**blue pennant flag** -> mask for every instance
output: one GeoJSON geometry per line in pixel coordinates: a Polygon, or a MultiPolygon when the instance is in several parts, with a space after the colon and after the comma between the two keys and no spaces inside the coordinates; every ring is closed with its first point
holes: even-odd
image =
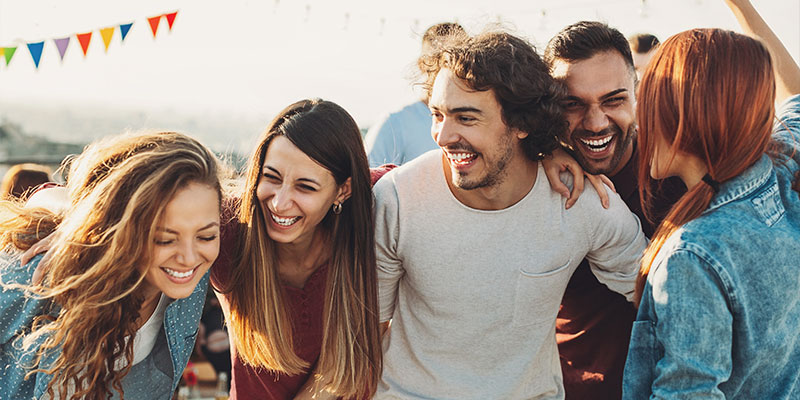
{"type": "Polygon", "coordinates": [[[36,43],[28,43],[27,46],[34,61],[36,68],[38,69],[39,64],[44,45],[44,41],[36,43]]]}
{"type": "Polygon", "coordinates": [[[127,35],[133,24],[133,22],[125,24],[120,24],[120,27],[121,41],[124,41],[127,35]]]}

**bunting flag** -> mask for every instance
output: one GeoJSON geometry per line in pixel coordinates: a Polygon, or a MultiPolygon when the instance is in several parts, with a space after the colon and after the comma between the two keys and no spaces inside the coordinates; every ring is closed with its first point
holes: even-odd
{"type": "Polygon", "coordinates": [[[84,56],[85,57],[86,57],[88,49],[88,47],[90,43],[92,35],[93,32],[88,32],[86,33],[80,34],[76,34],[77,37],[82,49],[84,56]]]}
{"type": "Polygon", "coordinates": [[[149,17],[148,19],[152,32],[154,39],[156,35],[161,18],[164,15],[158,15],[160,16],[153,17],[149,17]]]}
{"type": "MultiPolygon", "coordinates": [[[[149,24],[154,38],[156,38],[159,24],[162,17],[167,20],[168,28],[171,33],[178,11],[178,10],[152,17],[147,18],[149,24]]],[[[45,41],[26,43],[35,65],[38,70],[42,56],[45,41]]],[[[117,25],[113,25],[98,30],[101,36],[106,53],[107,53],[117,27],[117,25]]],[[[62,63],[70,44],[72,35],[64,37],[52,39],[58,51],[62,63]]],[[[87,57],[89,45],[90,45],[93,31],[88,31],[90,32],[74,34],[78,41],[85,57],[87,57]]],[[[0,56],[5,58],[6,66],[9,65],[17,49],[17,45],[16,46],[0,47],[0,56]]],[[[125,41],[135,21],[127,23],[119,24],[119,29],[121,42],[125,41]]]]}
{"type": "Polygon", "coordinates": [[[70,41],[70,37],[69,36],[64,38],[54,39],[54,43],[56,44],[57,49],[58,49],[61,61],[63,62],[64,57],[70,41]]]}
{"type": "Polygon", "coordinates": [[[6,63],[7,67],[10,62],[16,50],[16,46],[14,47],[4,47],[3,49],[3,53],[6,63]]]}
{"type": "Polygon", "coordinates": [[[35,64],[36,68],[38,69],[39,64],[41,56],[43,50],[44,42],[43,42],[29,43],[28,42],[27,46],[35,64]]]}
{"type": "Polygon", "coordinates": [[[123,43],[127,35],[133,24],[133,22],[125,24],[120,24],[120,30],[121,40],[123,43]]]}
{"type": "Polygon", "coordinates": [[[100,30],[100,32],[104,45],[106,54],[108,51],[109,45],[114,33],[115,29],[115,27],[108,27],[100,30]]]}
{"type": "Polygon", "coordinates": [[[167,21],[169,30],[171,32],[176,16],[178,12],[179,11],[173,11],[175,12],[164,14],[164,15],[167,21]]]}

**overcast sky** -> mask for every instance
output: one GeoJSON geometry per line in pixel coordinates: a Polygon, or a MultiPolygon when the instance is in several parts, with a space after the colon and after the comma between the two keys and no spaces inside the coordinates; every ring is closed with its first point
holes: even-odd
{"type": "MultiPolygon", "coordinates": [[[[600,19],[627,34],[645,31],[657,34],[662,40],[674,33],[694,27],[737,28],[736,22],[722,0],[537,0],[517,1],[495,0],[412,0],[400,1],[368,0],[277,0],[255,1],[141,0],[124,2],[108,0],[0,0],[0,46],[19,46],[9,67],[0,61],[0,102],[71,107],[111,106],[119,109],[172,110],[183,113],[268,118],[286,105],[303,97],[320,97],[336,101],[350,111],[362,126],[368,125],[382,113],[395,109],[416,98],[409,80],[423,30],[434,23],[456,19],[472,33],[497,22],[541,45],[564,25],[583,19],[600,19]],[[62,63],[52,39],[94,30],[88,54],[85,58],[74,35],[62,63]],[[124,43],[120,43],[118,27],[106,55],[98,29],[133,21],[134,25],[124,43]],[[163,20],[154,40],[146,18],[175,10],[179,12],[171,33],[163,20]],[[25,42],[46,41],[39,69],[35,69],[25,42]]],[[[796,60],[800,54],[800,0],[760,0],[753,2],[784,41],[796,60]]]]}

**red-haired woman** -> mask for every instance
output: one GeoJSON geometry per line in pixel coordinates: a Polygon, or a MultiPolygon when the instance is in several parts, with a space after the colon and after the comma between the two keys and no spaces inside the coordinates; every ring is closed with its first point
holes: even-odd
{"type": "MultiPolygon", "coordinates": [[[[800,69],[748,0],[727,1],[747,31],[757,34],[764,42],[737,33],[715,29],[697,29],[675,35],[662,44],[640,82],[639,110],[640,180],[679,176],[689,188],[658,228],[642,260],[642,277],[637,293],[641,307],[633,329],[623,386],[625,399],[680,398],[800,399],[800,256],[800,196],[796,190],[800,158],[800,95],[800,69]],[[776,118],[774,102],[788,99],[776,118]]],[[[648,185],[640,184],[646,202],[648,185]]]]}

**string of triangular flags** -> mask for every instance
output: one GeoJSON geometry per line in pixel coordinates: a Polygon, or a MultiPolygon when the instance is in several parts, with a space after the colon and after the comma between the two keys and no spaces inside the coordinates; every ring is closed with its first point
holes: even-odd
{"type": "MultiPolygon", "coordinates": [[[[78,33],[64,37],[52,39],[57,49],[62,62],[74,35],[77,40],[85,57],[87,56],[88,50],[94,31],[82,33],[78,33]]],[[[104,45],[105,51],[107,53],[115,31],[119,26],[120,38],[120,43],[124,42],[132,27],[135,22],[130,22],[103,28],[98,30],[104,45]]],[[[171,33],[178,11],[170,12],[147,18],[153,37],[155,40],[162,17],[165,20],[171,33]]],[[[37,69],[38,69],[43,51],[46,41],[25,43],[37,69]]],[[[6,66],[9,65],[17,50],[17,46],[0,47],[0,53],[5,59],[6,66]]]]}

